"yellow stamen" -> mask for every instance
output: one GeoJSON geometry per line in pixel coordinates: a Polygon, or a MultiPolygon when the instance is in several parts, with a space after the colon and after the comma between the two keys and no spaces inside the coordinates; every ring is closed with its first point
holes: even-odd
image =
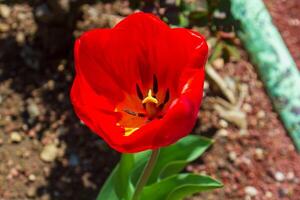
{"type": "Polygon", "coordinates": [[[132,128],[126,127],[124,128],[125,130],[124,136],[129,136],[134,132],[140,128],[132,128]]]}
{"type": "Polygon", "coordinates": [[[154,97],[152,96],[152,92],[151,88],[148,92],[148,93],[147,97],[143,99],[142,103],[144,104],[147,103],[151,103],[158,104],[158,100],[154,97]]]}

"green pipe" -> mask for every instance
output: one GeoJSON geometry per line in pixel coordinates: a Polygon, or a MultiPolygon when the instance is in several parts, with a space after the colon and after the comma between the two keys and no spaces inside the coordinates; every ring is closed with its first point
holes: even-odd
{"type": "Polygon", "coordinates": [[[239,21],[240,27],[238,34],[250,54],[252,61],[256,66],[262,80],[271,99],[276,110],[279,114],[285,127],[293,140],[299,152],[300,150],[300,75],[295,63],[291,56],[276,27],[272,24],[272,20],[262,0],[231,0],[231,11],[234,18],[239,21]]]}

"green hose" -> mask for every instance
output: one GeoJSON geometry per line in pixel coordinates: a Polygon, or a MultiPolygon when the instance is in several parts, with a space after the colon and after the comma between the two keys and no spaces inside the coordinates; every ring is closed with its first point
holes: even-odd
{"type": "Polygon", "coordinates": [[[238,34],[251,56],[253,63],[256,64],[258,71],[275,108],[279,114],[287,130],[294,142],[296,147],[300,152],[300,75],[295,63],[292,58],[276,27],[272,24],[272,20],[262,0],[231,0],[231,12],[235,19],[239,21],[240,27],[238,34]]]}

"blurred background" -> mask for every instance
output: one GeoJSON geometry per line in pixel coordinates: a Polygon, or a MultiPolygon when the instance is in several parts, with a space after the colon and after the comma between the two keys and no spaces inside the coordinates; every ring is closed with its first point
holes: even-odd
{"type": "MultiPolygon", "coordinates": [[[[22,199],[53,200],[80,200],[95,199],[101,186],[119,159],[119,154],[108,147],[103,141],[84,126],[75,115],[69,100],[69,92],[74,77],[73,48],[75,39],[85,31],[94,28],[110,28],[128,15],[139,10],[154,13],[170,25],[190,28],[202,34],[207,38],[210,49],[209,61],[206,69],[207,77],[205,84],[204,100],[200,110],[199,118],[193,132],[214,139],[215,143],[202,158],[187,167],[187,171],[210,175],[224,182],[225,188],[193,196],[189,200],[252,200],[276,199],[300,200],[300,157],[272,106],[256,71],[235,32],[239,25],[230,14],[230,0],[162,0],[158,1],[110,0],[0,0],[0,200],[22,199]]],[[[265,0],[266,5],[299,67],[300,63],[300,2],[296,0],[265,0]]]]}

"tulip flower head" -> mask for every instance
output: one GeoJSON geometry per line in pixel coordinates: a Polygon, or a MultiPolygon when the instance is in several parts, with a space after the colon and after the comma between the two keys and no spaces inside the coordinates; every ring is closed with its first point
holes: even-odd
{"type": "Polygon", "coordinates": [[[193,31],[182,28],[171,29],[163,22],[153,15],[139,12],[131,15],[123,20],[112,29],[97,29],[86,32],[75,43],[75,63],[76,75],[71,92],[71,100],[77,115],[91,130],[99,135],[113,148],[121,152],[133,153],[149,149],[154,149],[172,144],[189,133],[192,129],[196,120],[203,93],[204,74],[204,67],[207,57],[208,48],[204,37],[193,31]]]}

